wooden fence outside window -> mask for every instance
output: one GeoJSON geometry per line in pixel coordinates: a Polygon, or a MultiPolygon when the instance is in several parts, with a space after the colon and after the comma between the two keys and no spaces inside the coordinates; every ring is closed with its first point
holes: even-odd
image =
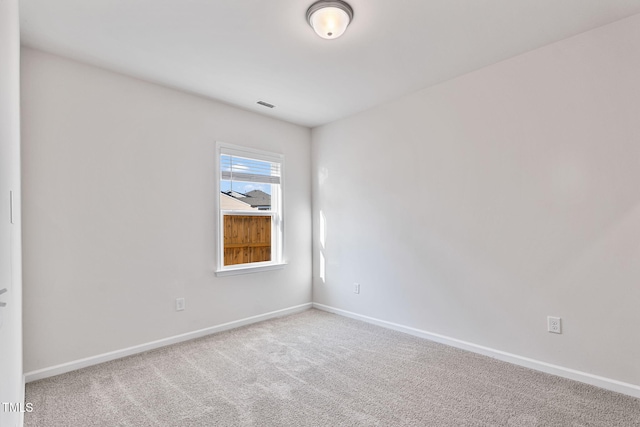
{"type": "Polygon", "coordinates": [[[258,262],[271,261],[271,216],[241,215],[224,215],[224,266],[231,265],[258,262]]]}

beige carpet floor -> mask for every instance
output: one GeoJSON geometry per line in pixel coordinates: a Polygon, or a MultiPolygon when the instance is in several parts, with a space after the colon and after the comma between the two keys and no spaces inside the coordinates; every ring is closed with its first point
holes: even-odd
{"type": "Polygon", "coordinates": [[[640,400],[576,382],[534,371],[397,332],[316,310],[309,311],[252,325],[27,384],[26,401],[33,403],[34,412],[25,414],[25,426],[285,426],[640,426],[640,400]]]}

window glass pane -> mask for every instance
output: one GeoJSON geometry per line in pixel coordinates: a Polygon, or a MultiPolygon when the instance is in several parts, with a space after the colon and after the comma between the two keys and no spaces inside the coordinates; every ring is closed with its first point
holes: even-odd
{"type": "Polygon", "coordinates": [[[222,154],[220,159],[221,163],[221,180],[253,182],[257,183],[276,184],[280,184],[280,164],[271,162],[252,159],[236,156],[226,154],[222,154]]]}
{"type": "Polygon", "coordinates": [[[271,216],[239,215],[224,215],[224,266],[248,263],[271,261],[271,224],[272,220],[271,216]]]}
{"type": "Polygon", "coordinates": [[[268,211],[272,209],[271,194],[272,196],[272,185],[268,184],[248,182],[240,182],[220,180],[221,195],[220,204],[222,210],[255,210],[268,211]]]}
{"type": "Polygon", "coordinates": [[[282,262],[283,225],[282,220],[282,193],[281,188],[283,157],[276,154],[261,152],[234,146],[219,146],[218,158],[219,170],[218,180],[220,192],[218,195],[220,208],[220,249],[218,261],[219,268],[245,266],[258,263],[282,262]]]}
{"type": "Polygon", "coordinates": [[[271,210],[271,197],[274,187],[280,183],[280,164],[271,162],[230,155],[223,153],[220,157],[220,165],[221,175],[220,179],[221,201],[221,209],[226,210],[271,210]]]}

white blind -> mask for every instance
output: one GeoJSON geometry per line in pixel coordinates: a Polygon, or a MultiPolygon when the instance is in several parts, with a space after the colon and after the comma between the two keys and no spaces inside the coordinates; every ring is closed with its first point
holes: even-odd
{"type": "Polygon", "coordinates": [[[281,172],[281,167],[280,163],[254,159],[227,154],[220,155],[221,163],[221,180],[274,184],[280,184],[281,172]]]}

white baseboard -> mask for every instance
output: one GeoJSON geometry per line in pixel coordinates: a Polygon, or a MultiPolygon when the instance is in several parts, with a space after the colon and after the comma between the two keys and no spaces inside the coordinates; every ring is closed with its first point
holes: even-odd
{"type": "Polygon", "coordinates": [[[640,398],[640,386],[563,367],[475,344],[438,334],[366,316],[318,303],[313,303],[313,307],[318,309],[380,326],[465,350],[484,355],[520,366],[581,382],[634,397],[640,398]]]}
{"type": "Polygon", "coordinates": [[[62,364],[25,373],[25,382],[30,382],[46,378],[106,362],[173,344],[190,340],[197,338],[274,318],[292,314],[304,311],[312,307],[312,302],[242,319],[206,328],[170,337],[131,347],[85,358],[62,364]]]}

